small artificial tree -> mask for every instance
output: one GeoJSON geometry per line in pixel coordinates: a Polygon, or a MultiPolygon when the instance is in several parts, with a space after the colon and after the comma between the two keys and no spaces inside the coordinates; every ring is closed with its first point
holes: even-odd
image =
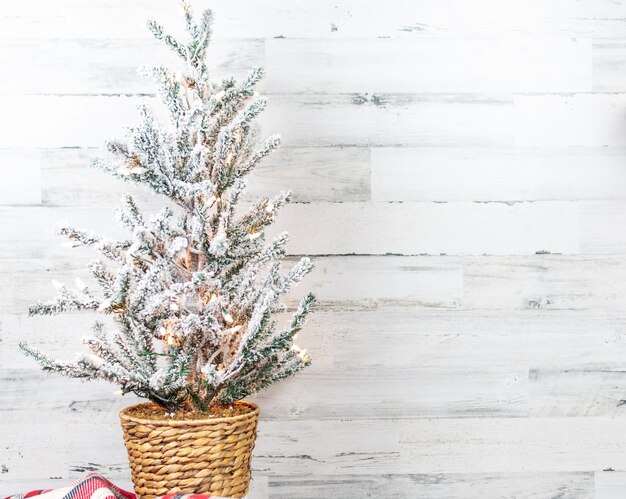
{"type": "Polygon", "coordinates": [[[46,370],[76,378],[103,379],[120,385],[122,393],[131,392],[157,403],[169,413],[182,410],[207,413],[213,405],[229,405],[295,373],[311,363],[308,354],[293,343],[296,333],[300,330],[315,298],[309,292],[281,328],[276,321],[286,313],[280,299],[313,268],[310,258],[302,258],[287,272],[280,271],[288,235],[284,232],[268,243],[264,229],[274,221],[277,210],[289,200],[289,193],[282,193],[272,199],[262,198],[240,214],[235,209],[246,186],[244,177],[280,144],[276,135],[259,144],[254,121],[266,106],[266,100],[253,91],[263,72],[257,67],[242,81],[228,79],[216,84],[210,81],[205,57],[211,34],[212,14],[209,9],[196,21],[187,3],[183,2],[187,40],[183,42],[166,33],[162,26],[150,20],[149,29],[184,61],[181,73],[162,66],[150,69],[168,113],[168,124],[162,127],[145,105],[140,106],[140,123],[129,131],[128,140],[107,142],[111,160],[95,160],[94,165],[124,180],[141,184],[173,202],[150,219],[144,217],[131,196],[126,194],[116,212],[119,222],[132,233],[126,240],[114,240],[66,226],[59,230],[76,245],[94,246],[109,263],[97,258],[89,267],[103,292],[95,295],[79,281],[75,290],[56,282],[59,293],[52,301],[31,305],[29,315],[54,314],[70,311],[97,311],[112,316],[117,328],[113,331],[96,321],[93,334],[83,340],[92,353],[82,355],[74,362],[61,362],[23,343],[19,346],[46,370]]]}

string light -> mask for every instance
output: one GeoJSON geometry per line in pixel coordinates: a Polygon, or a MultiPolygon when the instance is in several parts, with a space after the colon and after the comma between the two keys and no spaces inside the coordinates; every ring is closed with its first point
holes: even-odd
{"type": "MultiPolygon", "coordinates": [[[[50,302],[35,304],[32,313],[43,314],[87,309],[116,314],[117,332],[98,322],[88,343],[95,356],[80,356],[81,361],[70,364],[54,362],[32,350],[26,350],[47,369],[74,376],[105,379],[118,383],[117,396],[136,392],[165,405],[167,417],[179,410],[211,408],[216,401],[230,404],[242,395],[254,392],[298,370],[310,361],[307,352],[294,344],[294,329],[302,324],[313,298],[303,300],[286,331],[270,320],[273,315],[282,323],[287,310],[277,300],[312,269],[311,260],[303,258],[288,275],[273,276],[284,254],[263,248],[267,226],[285,203],[281,196],[251,200],[249,214],[235,212],[235,200],[245,185],[242,175],[256,165],[261,154],[253,149],[255,109],[263,107],[264,101],[245,102],[260,97],[253,87],[261,73],[259,69],[239,85],[207,81],[203,59],[209,32],[209,18],[206,14],[198,25],[193,20],[186,0],[182,0],[196,52],[188,55],[186,69],[177,72],[160,67],[153,71],[166,104],[176,111],[163,129],[149,111],[141,112],[141,122],[130,130],[130,141],[113,141],[107,148],[119,160],[97,163],[112,175],[142,183],[179,204],[145,223],[131,196],[126,198],[119,216],[132,228],[132,235],[120,242],[68,227],[61,232],[69,237],[65,247],[92,245],[116,262],[111,270],[96,261],[88,285],[75,275],[62,277],[64,281],[51,280],[58,296],[50,302]],[[251,114],[242,118],[241,113],[229,112],[251,104],[251,114]],[[90,294],[96,283],[102,284],[104,296],[90,294]],[[217,141],[224,148],[213,156],[210,145],[217,141]],[[184,151],[169,143],[183,138],[184,151]],[[183,119],[188,113],[199,119],[183,119]]],[[[150,29],[177,51],[182,46],[153,23],[150,29]]],[[[263,147],[269,152],[279,144],[275,135],[263,147]]],[[[280,249],[287,236],[281,234],[275,246],[280,249]]]]}
{"type": "Polygon", "coordinates": [[[241,325],[237,325],[233,327],[225,330],[223,331],[228,334],[233,334],[237,332],[242,329],[243,326],[241,325]]]}
{"type": "Polygon", "coordinates": [[[147,171],[145,168],[141,167],[134,167],[130,168],[125,166],[122,166],[118,168],[118,173],[125,176],[135,175],[139,175],[146,172],[147,171]]]}
{"type": "Polygon", "coordinates": [[[231,324],[235,321],[234,320],[232,316],[228,311],[224,310],[222,311],[222,315],[224,319],[227,323],[231,324]]]}
{"type": "Polygon", "coordinates": [[[305,360],[304,359],[307,354],[307,353],[306,349],[302,349],[296,345],[294,343],[291,348],[293,351],[297,353],[298,356],[301,360],[305,360]]]}
{"type": "Polygon", "coordinates": [[[97,311],[102,312],[108,309],[111,305],[111,304],[110,300],[105,300],[98,306],[97,311]]]}

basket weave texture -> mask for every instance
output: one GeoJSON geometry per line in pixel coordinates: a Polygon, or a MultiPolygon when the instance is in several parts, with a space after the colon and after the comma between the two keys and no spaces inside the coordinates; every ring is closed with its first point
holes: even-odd
{"type": "MultiPolygon", "coordinates": [[[[124,441],[127,448],[135,492],[140,499],[150,499],[170,493],[192,493],[241,498],[248,492],[251,473],[251,458],[256,436],[259,409],[256,404],[241,401],[234,404],[248,406],[250,411],[233,417],[193,420],[156,420],[134,417],[128,413],[135,406],[123,409],[120,413],[124,441]]],[[[150,402],[138,406],[153,406],[150,402]]]]}

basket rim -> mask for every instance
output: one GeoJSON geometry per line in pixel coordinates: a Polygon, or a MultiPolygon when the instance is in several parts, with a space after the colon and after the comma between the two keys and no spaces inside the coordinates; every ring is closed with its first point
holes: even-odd
{"type": "Polygon", "coordinates": [[[235,422],[247,419],[258,417],[260,410],[259,406],[252,402],[242,400],[234,402],[234,404],[247,406],[250,410],[243,414],[232,416],[217,418],[193,419],[172,420],[170,419],[148,419],[132,416],[127,413],[132,409],[141,406],[154,405],[154,402],[144,402],[125,407],[120,411],[119,416],[121,420],[145,425],[158,426],[170,426],[174,427],[185,426],[202,426],[226,423],[235,422]]]}

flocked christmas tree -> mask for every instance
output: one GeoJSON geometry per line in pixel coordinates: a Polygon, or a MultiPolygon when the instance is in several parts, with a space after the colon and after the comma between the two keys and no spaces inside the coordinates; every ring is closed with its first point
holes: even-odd
{"type": "Polygon", "coordinates": [[[227,404],[259,391],[299,371],[310,363],[309,355],[293,343],[315,298],[312,294],[306,295],[282,328],[278,325],[286,310],[280,299],[313,268],[310,258],[303,258],[287,272],[280,270],[288,237],[286,232],[267,242],[264,229],[273,222],[277,210],[289,200],[289,194],[284,192],[272,199],[262,198],[240,214],[235,209],[246,186],[244,177],[279,145],[278,135],[258,143],[254,121],[266,106],[266,100],[253,91],[263,72],[254,68],[243,81],[210,82],[205,56],[211,35],[212,13],[206,10],[197,21],[183,1],[187,39],[184,43],[167,34],[159,23],[149,22],[150,31],[180,57],[184,64],[179,73],[163,66],[150,70],[168,113],[168,122],[161,125],[146,106],[140,106],[140,123],[129,131],[128,141],[111,141],[106,146],[112,158],[93,162],[96,166],[128,181],[138,183],[171,200],[171,205],[149,219],[143,216],[131,195],[125,195],[116,217],[130,232],[127,240],[115,240],[66,226],[59,231],[78,245],[91,245],[105,258],[93,261],[89,268],[102,290],[95,294],[79,282],[75,290],[56,282],[59,293],[52,301],[31,306],[29,314],[54,314],[76,310],[98,311],[112,316],[116,326],[113,331],[97,321],[93,334],[83,340],[91,351],[72,362],[58,361],[24,343],[20,346],[46,370],[77,378],[106,380],[120,385],[123,393],[132,392],[173,411],[183,408],[204,413],[214,404],[227,404]]]}

